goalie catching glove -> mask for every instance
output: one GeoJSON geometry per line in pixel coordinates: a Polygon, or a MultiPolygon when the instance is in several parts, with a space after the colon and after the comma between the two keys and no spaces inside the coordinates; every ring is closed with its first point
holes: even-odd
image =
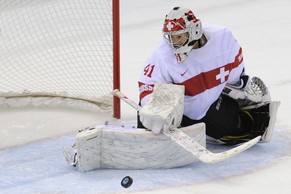
{"type": "Polygon", "coordinates": [[[139,112],[140,120],[145,127],[150,130],[155,134],[160,134],[162,130],[168,130],[171,125],[178,127],[181,123],[183,115],[184,109],[184,86],[169,84],[155,83],[154,90],[151,97],[147,103],[147,104],[143,106],[139,112]]]}
{"type": "Polygon", "coordinates": [[[239,104],[240,108],[242,108],[253,105],[262,105],[266,103],[271,101],[270,93],[269,93],[268,89],[264,83],[260,78],[256,77],[250,78],[250,76],[246,75],[242,75],[239,82],[235,84],[227,84],[222,93],[236,100],[239,104]]]}

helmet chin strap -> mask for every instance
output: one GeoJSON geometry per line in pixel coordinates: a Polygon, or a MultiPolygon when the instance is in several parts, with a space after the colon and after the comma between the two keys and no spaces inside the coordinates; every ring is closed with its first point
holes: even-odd
{"type": "Polygon", "coordinates": [[[199,48],[203,47],[207,42],[208,40],[206,36],[204,35],[206,34],[202,34],[202,36],[199,40],[199,48]]]}
{"type": "Polygon", "coordinates": [[[207,42],[208,41],[205,35],[203,34],[201,38],[197,40],[194,40],[187,45],[192,46],[193,44],[193,48],[196,49],[203,47],[207,42]]]}
{"type": "MultiPolygon", "coordinates": [[[[197,40],[194,40],[188,43],[188,47],[191,47],[191,45],[193,49],[197,49],[202,47],[207,43],[207,39],[205,35],[203,34],[201,38],[197,40]]],[[[182,63],[187,59],[189,54],[191,51],[187,52],[181,53],[175,53],[176,58],[178,62],[178,63],[182,63]]],[[[188,41],[182,46],[186,45],[189,40],[188,41]]]]}

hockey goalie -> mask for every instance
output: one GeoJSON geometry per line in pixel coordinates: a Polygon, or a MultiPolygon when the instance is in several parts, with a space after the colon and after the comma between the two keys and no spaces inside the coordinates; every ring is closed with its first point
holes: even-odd
{"type": "Polygon", "coordinates": [[[264,83],[260,78],[248,76],[245,72],[245,68],[242,50],[236,39],[226,27],[218,25],[206,25],[202,28],[202,23],[190,9],[181,7],[174,7],[166,16],[163,27],[163,34],[164,38],[150,56],[146,62],[144,68],[139,77],[140,99],[140,103],[143,108],[140,112],[138,122],[138,127],[151,129],[157,135],[161,130],[168,127],[169,122],[173,121],[176,126],[184,127],[202,122],[206,124],[206,134],[213,139],[226,144],[238,144],[249,140],[257,136],[262,136],[261,142],[266,142],[270,141],[279,102],[272,102],[268,89],[264,83]],[[174,118],[172,120],[158,119],[158,116],[152,117],[158,110],[149,103],[156,82],[180,85],[185,87],[184,109],[182,119],[169,113],[167,113],[174,118]]]}
{"type": "Polygon", "coordinates": [[[189,8],[175,7],[166,15],[163,26],[163,39],[147,60],[139,79],[140,107],[134,105],[138,111],[137,128],[112,126],[100,126],[80,132],[76,138],[76,142],[72,152],[65,151],[65,155],[68,162],[77,167],[81,172],[101,168],[137,169],[160,168],[168,168],[186,165],[194,162],[198,159],[202,161],[220,161],[233,154],[246,149],[258,142],[269,142],[272,136],[278,108],[280,103],[272,100],[268,89],[260,78],[247,75],[245,71],[242,49],[232,34],[227,28],[217,25],[209,25],[202,27],[201,22],[189,8]],[[226,153],[215,155],[205,148],[206,138],[215,142],[228,145],[240,145],[226,153]]]}
{"type": "MultiPolygon", "coordinates": [[[[252,127],[246,129],[242,135],[231,135],[218,138],[207,134],[207,122],[206,125],[206,131],[204,122],[197,122],[188,126],[182,126],[184,117],[184,86],[169,84],[155,83],[154,90],[149,101],[146,105],[139,109],[139,126],[140,122],[148,128],[144,129],[131,126],[117,125],[103,125],[83,130],[76,136],[76,142],[71,149],[65,149],[64,153],[68,163],[83,172],[103,168],[126,169],[143,169],[170,168],[184,166],[193,163],[199,159],[195,155],[191,154],[185,149],[177,144],[184,136],[178,136],[178,140],[174,141],[160,133],[172,130],[171,127],[178,128],[195,142],[202,146],[197,148],[193,147],[192,142],[185,145],[197,150],[198,156],[203,152],[207,151],[206,146],[206,136],[215,140],[220,143],[231,144],[237,144],[248,141],[256,137],[260,137],[261,142],[269,142],[272,136],[277,110],[279,103],[270,101],[270,96],[268,91],[263,82],[258,78],[254,78],[242,89],[238,89],[231,85],[227,85],[220,97],[237,102],[235,107],[220,104],[220,114],[228,113],[231,109],[233,115],[232,108],[238,107],[236,115],[238,118],[243,111],[250,117],[252,122],[245,126],[252,127]]],[[[229,122],[220,122],[219,118],[215,118],[217,127],[223,126],[227,127],[229,122]]],[[[234,116],[232,115],[226,115],[230,118],[234,116]]],[[[242,118],[239,122],[245,122],[242,118]]],[[[221,154],[224,158],[227,154],[221,154]]],[[[218,113],[218,117],[223,118],[218,113]]]]}

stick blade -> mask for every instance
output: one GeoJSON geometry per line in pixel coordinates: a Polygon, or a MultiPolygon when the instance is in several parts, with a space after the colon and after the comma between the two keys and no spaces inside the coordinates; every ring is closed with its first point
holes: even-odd
{"type": "Polygon", "coordinates": [[[232,157],[248,149],[256,144],[260,141],[261,137],[262,136],[259,136],[255,138],[236,147],[231,149],[224,152],[218,153],[214,153],[210,152],[202,154],[199,159],[203,162],[206,163],[214,163],[222,161],[232,157]]]}

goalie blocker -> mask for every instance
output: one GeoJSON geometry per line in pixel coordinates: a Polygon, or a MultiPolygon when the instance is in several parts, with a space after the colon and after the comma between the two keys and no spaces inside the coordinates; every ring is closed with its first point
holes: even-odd
{"type": "Polygon", "coordinates": [[[157,125],[161,128],[165,128],[171,123],[178,127],[184,127],[203,122],[206,124],[206,135],[221,143],[229,144],[232,145],[248,141],[258,136],[262,136],[261,142],[269,142],[271,139],[276,119],[277,112],[280,102],[275,101],[271,101],[270,94],[266,86],[260,78],[255,77],[251,79],[248,75],[242,75],[240,82],[233,85],[227,85],[220,96],[211,106],[205,116],[200,120],[193,120],[184,115],[181,114],[182,109],[180,104],[184,102],[179,97],[184,89],[178,88],[179,86],[171,84],[155,84],[155,88],[152,96],[148,103],[140,110],[140,118],[138,118],[138,128],[153,128],[156,135],[159,131],[156,127],[157,125]],[[161,100],[161,96],[168,96],[172,97],[170,101],[161,100]],[[169,107],[169,103],[172,107],[172,109],[168,108],[164,111],[163,107],[169,107]],[[178,118],[182,116],[182,120],[178,118]]]}

